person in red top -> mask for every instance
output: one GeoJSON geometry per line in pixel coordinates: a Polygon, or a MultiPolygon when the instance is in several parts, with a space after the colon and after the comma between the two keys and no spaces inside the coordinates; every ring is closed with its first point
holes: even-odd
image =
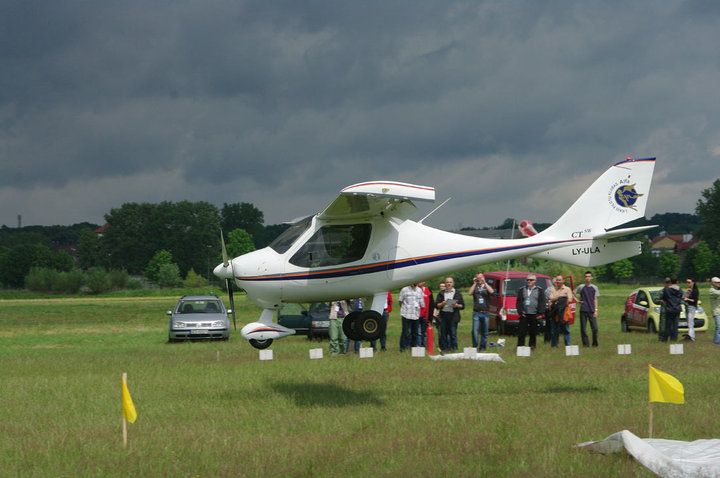
{"type": "MultiPolygon", "coordinates": [[[[386,351],[386,330],[389,318],[389,314],[392,310],[393,299],[391,294],[392,293],[388,292],[386,301],[383,313],[384,324],[382,334],[380,338],[381,351],[386,351]]],[[[371,341],[371,346],[375,352],[376,350],[377,341],[371,341]]]]}
{"type": "Polygon", "coordinates": [[[420,312],[420,323],[421,333],[419,337],[419,342],[418,346],[427,346],[427,339],[426,335],[427,327],[432,322],[432,314],[434,310],[434,304],[433,295],[431,289],[426,286],[426,282],[422,281],[418,285],[423,291],[424,300],[420,312]]]}

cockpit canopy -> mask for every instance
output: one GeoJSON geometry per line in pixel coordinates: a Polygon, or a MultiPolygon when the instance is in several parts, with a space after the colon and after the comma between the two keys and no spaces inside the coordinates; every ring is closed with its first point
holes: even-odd
{"type": "MultiPolygon", "coordinates": [[[[352,262],[362,259],[368,247],[372,230],[371,223],[361,223],[357,224],[327,225],[320,227],[288,261],[295,266],[309,268],[330,266],[352,262]]],[[[312,216],[293,224],[269,245],[278,255],[287,252],[312,223],[312,216]]]]}
{"type": "Polygon", "coordinates": [[[312,236],[290,259],[290,263],[299,267],[317,267],[330,266],[352,262],[362,259],[368,246],[372,229],[369,223],[361,224],[337,225],[329,225],[323,226],[317,231],[312,236]]]}

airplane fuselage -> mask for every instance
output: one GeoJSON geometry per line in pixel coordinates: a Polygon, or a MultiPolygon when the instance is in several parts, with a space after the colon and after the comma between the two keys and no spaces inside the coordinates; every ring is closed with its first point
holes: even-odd
{"type": "MultiPolygon", "coordinates": [[[[321,221],[314,217],[306,231],[302,233],[287,251],[281,254],[269,247],[233,259],[234,277],[236,284],[247,292],[249,298],[265,308],[276,308],[285,302],[315,302],[369,296],[461,269],[523,255],[529,255],[557,247],[559,242],[542,242],[529,238],[514,240],[502,240],[478,238],[439,230],[410,220],[398,221],[384,219],[347,222],[321,221]],[[371,230],[369,241],[361,259],[336,265],[313,267],[294,266],[293,259],[322,226],[350,226],[369,223],[371,230]]],[[[576,240],[563,241],[571,244],[576,240]]]]}

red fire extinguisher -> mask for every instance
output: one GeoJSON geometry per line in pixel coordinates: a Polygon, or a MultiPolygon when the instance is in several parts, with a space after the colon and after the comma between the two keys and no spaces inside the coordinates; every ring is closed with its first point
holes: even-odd
{"type": "Polygon", "coordinates": [[[428,320],[428,325],[426,331],[427,351],[429,355],[434,355],[434,333],[432,324],[432,320],[428,320]]]}

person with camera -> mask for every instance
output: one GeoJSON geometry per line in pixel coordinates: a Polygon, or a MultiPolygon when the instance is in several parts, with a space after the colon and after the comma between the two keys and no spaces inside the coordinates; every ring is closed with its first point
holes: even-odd
{"type": "Polygon", "coordinates": [[[477,273],[469,290],[468,294],[473,297],[472,345],[481,352],[486,350],[487,344],[489,324],[489,309],[490,295],[494,293],[494,289],[485,281],[485,276],[481,273],[477,273]],[[480,333],[480,340],[478,344],[478,336],[480,333]]]}

